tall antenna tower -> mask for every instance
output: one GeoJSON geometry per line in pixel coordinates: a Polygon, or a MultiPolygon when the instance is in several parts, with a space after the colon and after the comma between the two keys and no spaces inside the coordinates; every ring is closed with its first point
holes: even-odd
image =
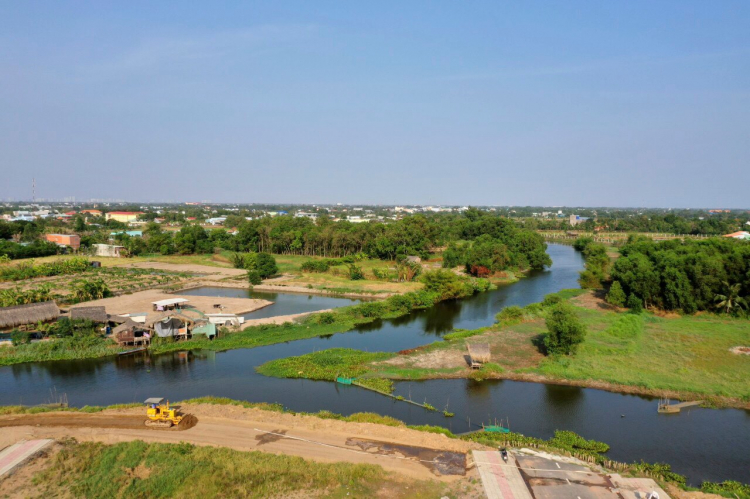
{"type": "Polygon", "coordinates": [[[32,203],[35,203],[36,198],[35,197],[35,177],[32,177],[32,203]]]}

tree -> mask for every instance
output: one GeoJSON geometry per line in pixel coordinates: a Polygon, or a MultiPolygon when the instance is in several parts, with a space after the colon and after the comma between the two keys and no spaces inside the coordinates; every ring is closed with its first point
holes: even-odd
{"type": "Polygon", "coordinates": [[[74,231],[79,233],[85,231],[86,229],[86,224],[83,217],[81,215],[77,215],[75,218],[74,223],[74,231]]]}
{"type": "Polygon", "coordinates": [[[642,312],[643,308],[643,303],[641,299],[632,292],[627,299],[626,305],[628,309],[632,312],[636,314],[642,312]]]}
{"type": "Polygon", "coordinates": [[[261,284],[262,280],[262,279],[258,271],[254,270],[248,270],[247,276],[250,284],[252,285],[256,285],[261,284]]]}
{"type": "Polygon", "coordinates": [[[111,295],[111,292],[105,282],[100,278],[90,280],[84,279],[74,281],[70,286],[71,292],[73,299],[77,302],[81,302],[105,298],[106,297],[111,295]]]}
{"type": "Polygon", "coordinates": [[[275,258],[268,253],[257,253],[255,256],[255,260],[254,265],[255,269],[259,274],[264,279],[272,276],[278,273],[278,269],[275,258]]]}
{"type": "Polygon", "coordinates": [[[722,310],[728,314],[732,312],[743,308],[747,308],[748,304],[744,298],[740,296],[740,289],[741,285],[738,283],[731,286],[727,281],[723,281],[724,293],[716,295],[714,300],[716,303],[715,307],[722,310]]]}
{"type": "Polygon", "coordinates": [[[583,342],[587,331],[585,326],[578,318],[572,306],[565,302],[561,302],[553,306],[547,315],[546,322],[548,333],[544,339],[544,343],[548,354],[562,354],[569,355],[575,352],[579,344],[583,342]]]}
{"type": "Polygon", "coordinates": [[[624,307],[626,300],[626,296],[619,282],[615,281],[612,285],[606,297],[606,301],[610,304],[619,307],[624,307]]]}

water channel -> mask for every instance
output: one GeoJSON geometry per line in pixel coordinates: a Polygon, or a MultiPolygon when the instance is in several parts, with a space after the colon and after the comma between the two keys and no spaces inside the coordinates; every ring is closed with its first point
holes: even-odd
{"type": "MultiPolygon", "coordinates": [[[[251,349],[240,349],[223,352],[182,352],[163,355],[20,364],[0,368],[0,404],[36,404],[48,401],[51,389],[67,395],[72,406],[97,405],[139,401],[151,396],[165,396],[173,400],[209,395],[259,402],[277,402],[293,410],[314,412],[325,409],[344,414],[366,411],[393,416],[410,424],[441,425],[459,433],[474,428],[468,424],[508,418],[512,431],[548,439],[556,429],[572,430],[586,437],[606,442],[612,446],[608,456],[623,461],[645,460],[671,463],[674,470],[687,475],[691,484],[729,479],[750,482],[750,410],[690,408],[677,415],[657,415],[655,399],[575,387],[508,381],[437,380],[396,383],[395,393],[420,402],[426,400],[440,410],[447,406],[456,417],[450,418],[355,387],[317,381],[268,378],[255,373],[254,367],[267,361],[329,348],[344,347],[373,351],[396,351],[423,345],[456,328],[476,328],[494,323],[494,314],[505,306],[539,302],[545,294],[576,286],[582,259],[570,246],[550,245],[548,251],[554,262],[549,270],[536,272],[514,284],[466,300],[442,303],[428,310],[416,312],[402,318],[369,324],[346,333],[251,349]]],[[[303,297],[308,305],[326,297],[303,297]]]]}

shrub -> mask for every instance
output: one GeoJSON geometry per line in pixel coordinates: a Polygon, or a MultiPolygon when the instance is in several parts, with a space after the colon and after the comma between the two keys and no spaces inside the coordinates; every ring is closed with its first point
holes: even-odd
{"type": "Polygon", "coordinates": [[[559,295],[554,293],[553,294],[549,294],[545,296],[542,302],[542,306],[546,308],[546,307],[550,307],[562,302],[563,298],[559,295]]]}
{"type": "Polygon", "coordinates": [[[513,323],[521,321],[524,317],[524,312],[522,308],[518,306],[508,306],[500,311],[496,316],[496,320],[500,323],[507,324],[513,323]]]}
{"type": "Polygon", "coordinates": [[[253,285],[257,285],[261,284],[262,280],[262,278],[258,271],[254,270],[248,270],[247,276],[250,284],[253,285]]]}
{"type": "Polygon", "coordinates": [[[610,304],[619,307],[624,307],[626,300],[626,296],[619,282],[620,281],[615,281],[612,285],[606,297],[606,301],[610,304]]]}
{"type": "Polygon", "coordinates": [[[351,262],[348,266],[349,280],[364,280],[365,278],[364,272],[362,268],[358,266],[351,262]]]}
{"type": "Polygon", "coordinates": [[[271,255],[267,253],[257,253],[255,260],[255,268],[262,278],[267,278],[272,276],[278,273],[278,269],[277,264],[275,258],[271,255]]]}
{"type": "Polygon", "coordinates": [[[630,310],[631,312],[636,313],[641,313],[643,309],[643,305],[642,300],[632,293],[628,296],[626,305],[630,310]]]}
{"type": "Polygon", "coordinates": [[[315,273],[320,273],[327,272],[331,265],[331,261],[327,259],[323,259],[321,260],[309,260],[304,262],[300,267],[302,272],[315,273]]]}
{"type": "Polygon", "coordinates": [[[580,251],[584,251],[588,245],[594,242],[593,238],[592,237],[582,236],[583,237],[578,237],[575,241],[573,245],[576,250],[580,251]]]}
{"type": "Polygon", "coordinates": [[[323,312],[313,315],[314,318],[313,321],[317,324],[333,324],[336,320],[336,315],[331,312],[323,312]]]}
{"type": "Polygon", "coordinates": [[[12,346],[16,346],[24,344],[29,344],[31,341],[30,334],[26,332],[21,331],[15,328],[10,334],[12,346]]]}
{"type": "Polygon", "coordinates": [[[373,276],[378,280],[383,280],[381,281],[390,280],[391,276],[389,271],[386,269],[374,268],[373,271],[373,276]]]}
{"type": "Polygon", "coordinates": [[[548,332],[544,340],[544,343],[548,354],[563,354],[568,355],[574,353],[578,345],[585,340],[586,328],[584,324],[580,322],[572,306],[566,303],[558,303],[552,307],[546,321],[548,332]]]}

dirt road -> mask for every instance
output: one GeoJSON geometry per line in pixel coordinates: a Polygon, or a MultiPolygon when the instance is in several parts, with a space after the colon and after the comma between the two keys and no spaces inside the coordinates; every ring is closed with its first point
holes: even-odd
{"type": "Polygon", "coordinates": [[[192,428],[181,430],[156,430],[141,426],[143,417],[139,409],[112,410],[97,414],[65,413],[53,413],[27,416],[19,415],[0,417],[0,448],[24,439],[73,437],[81,441],[97,441],[110,444],[124,441],[139,440],[168,443],[190,442],[194,444],[226,447],[244,451],[253,450],[298,456],[324,462],[337,462],[366,463],[380,465],[386,470],[419,479],[459,480],[466,475],[466,453],[471,449],[484,448],[476,444],[400,427],[395,427],[366,423],[352,423],[230,406],[202,405],[183,406],[181,411],[197,416],[197,424],[192,428]]]}

